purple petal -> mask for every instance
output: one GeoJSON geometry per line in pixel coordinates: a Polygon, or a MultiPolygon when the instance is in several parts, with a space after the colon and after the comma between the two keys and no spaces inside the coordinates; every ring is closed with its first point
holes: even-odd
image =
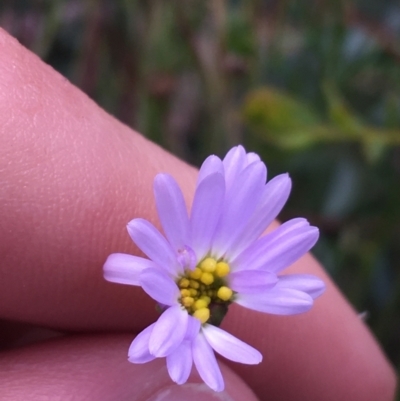
{"type": "Polygon", "coordinates": [[[183,248],[188,241],[189,231],[189,221],[186,207],[182,192],[173,177],[168,174],[158,174],[154,180],[154,192],[158,214],[161,223],[165,234],[170,243],[175,250],[183,248]]]}
{"type": "Polygon", "coordinates": [[[253,270],[261,268],[276,273],[289,266],[311,249],[316,242],[319,236],[319,230],[315,227],[309,226],[305,219],[296,219],[285,224],[285,228],[283,225],[271,233],[261,238],[255,242],[230,263],[233,271],[248,269],[253,270]]]}
{"type": "Polygon", "coordinates": [[[284,236],[288,236],[291,232],[296,232],[301,229],[305,231],[309,230],[310,225],[306,218],[294,218],[284,223],[268,235],[269,237],[270,235],[270,241],[277,241],[284,237],[284,236]]]}
{"type": "Polygon", "coordinates": [[[264,260],[260,262],[260,268],[266,269],[277,273],[291,265],[312,248],[318,240],[319,234],[319,230],[315,227],[310,227],[307,231],[294,234],[289,238],[281,239],[278,244],[274,244],[273,249],[268,249],[268,254],[264,260]]]}
{"type": "Polygon", "coordinates": [[[180,304],[169,308],[165,311],[163,313],[156,322],[150,337],[149,344],[149,352],[156,357],[164,357],[175,351],[182,342],[187,331],[188,313],[182,310],[180,304]]]}
{"type": "Polygon", "coordinates": [[[285,288],[297,290],[302,291],[310,295],[314,299],[320,296],[324,292],[326,287],[324,282],[322,280],[315,276],[307,274],[291,274],[287,275],[278,276],[279,280],[276,287],[279,288],[285,288]]]}
{"type": "Polygon", "coordinates": [[[129,233],[129,234],[138,247],[154,262],[173,275],[183,271],[177,260],[175,253],[171,246],[158,230],[148,221],[140,218],[129,221],[127,228],[129,233]]]}
{"type": "Polygon", "coordinates": [[[266,313],[281,315],[289,315],[301,313],[308,311],[313,306],[313,300],[311,296],[301,291],[284,288],[275,288],[263,294],[240,294],[235,301],[238,304],[251,309],[266,313]]]}
{"type": "Polygon", "coordinates": [[[233,290],[238,293],[248,293],[261,292],[266,291],[274,287],[278,280],[277,276],[273,273],[267,271],[257,270],[241,270],[243,271],[234,272],[229,275],[229,287],[233,290]]]}
{"type": "Polygon", "coordinates": [[[269,181],[264,188],[260,202],[258,203],[257,207],[242,233],[232,245],[228,255],[233,258],[242,252],[245,248],[259,237],[277,216],[282,209],[286,202],[290,193],[291,187],[291,181],[288,174],[282,174],[269,181]]]}
{"type": "Polygon", "coordinates": [[[188,269],[193,271],[196,266],[197,262],[197,258],[196,254],[191,247],[190,247],[186,245],[184,247],[178,250],[177,255],[177,259],[184,270],[188,269]]]}
{"type": "Polygon", "coordinates": [[[136,285],[136,286],[140,285],[139,278],[140,273],[145,269],[150,268],[154,268],[156,265],[148,259],[143,258],[127,254],[117,253],[109,255],[103,267],[104,271],[104,278],[108,281],[123,284],[136,285]]]}
{"type": "Polygon", "coordinates": [[[196,190],[192,207],[190,224],[191,226],[191,232],[192,246],[196,253],[198,260],[201,260],[210,249],[211,245],[211,241],[221,214],[225,193],[225,183],[223,175],[219,173],[214,173],[203,179],[196,190]]]}
{"type": "Polygon", "coordinates": [[[195,337],[199,334],[200,330],[201,324],[200,320],[189,315],[188,318],[187,329],[184,340],[193,341],[195,337]]]}
{"type": "Polygon", "coordinates": [[[191,346],[191,342],[187,341],[183,341],[178,348],[166,357],[166,360],[168,372],[172,380],[178,384],[182,384],[186,382],[191,372],[193,362],[191,346]]]}
{"type": "Polygon", "coordinates": [[[238,176],[241,172],[248,164],[247,160],[247,156],[244,148],[240,145],[235,147],[234,147],[228,152],[223,160],[223,163],[225,171],[226,189],[230,188],[238,176]]]}
{"type": "Polygon", "coordinates": [[[224,381],[219,367],[213,351],[202,333],[200,333],[195,339],[192,344],[192,350],[193,360],[200,376],[207,385],[212,389],[219,392],[224,390],[224,381]]]}
{"type": "Polygon", "coordinates": [[[257,364],[261,362],[262,358],[261,353],[254,348],[221,329],[217,327],[208,324],[203,327],[203,332],[208,342],[215,351],[224,357],[232,361],[247,364],[257,364]]]}
{"type": "Polygon", "coordinates": [[[145,292],[158,302],[164,305],[176,305],[180,296],[180,292],[178,287],[176,283],[171,279],[169,275],[162,270],[158,268],[148,268],[141,272],[139,280],[140,284],[145,292]]]}
{"type": "Polygon", "coordinates": [[[197,183],[197,187],[199,186],[202,180],[212,174],[218,173],[223,175],[224,176],[225,175],[224,168],[223,164],[220,158],[214,155],[211,155],[205,160],[201,166],[198,174],[197,183]]]}
{"type": "Polygon", "coordinates": [[[254,162],[259,161],[261,160],[258,154],[254,153],[255,152],[250,152],[246,154],[247,160],[247,165],[248,165],[254,162]]]}
{"type": "Polygon", "coordinates": [[[129,362],[136,363],[140,364],[148,362],[156,358],[150,354],[149,349],[149,340],[152,332],[155,325],[155,323],[145,329],[138,335],[136,337],[131,344],[128,351],[128,358],[129,362]]]}
{"type": "Polygon", "coordinates": [[[232,244],[240,235],[248,220],[253,213],[262,193],[264,187],[266,176],[266,168],[264,164],[260,162],[255,162],[248,166],[241,172],[232,185],[230,190],[226,194],[225,198],[226,200],[223,206],[223,211],[214,236],[213,241],[212,249],[216,254],[217,257],[223,256],[232,244]]]}
{"type": "Polygon", "coordinates": [[[247,269],[249,265],[254,264],[265,253],[264,248],[271,246],[279,240],[282,237],[289,234],[293,231],[300,228],[307,229],[309,226],[308,220],[302,218],[298,218],[287,221],[276,229],[255,241],[237,256],[233,258],[230,262],[231,269],[234,271],[247,269]]]}

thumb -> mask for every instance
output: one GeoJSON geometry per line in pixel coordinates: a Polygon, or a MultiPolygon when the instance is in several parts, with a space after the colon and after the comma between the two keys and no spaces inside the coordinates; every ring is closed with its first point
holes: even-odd
{"type": "Polygon", "coordinates": [[[172,382],[168,375],[164,359],[158,359],[143,365],[132,364],[120,356],[126,354],[132,335],[100,335],[98,336],[75,336],[58,339],[3,353],[0,359],[0,401],[35,401],[72,399],[76,401],[86,400],[107,401],[177,401],[190,400],[231,401],[240,400],[253,401],[257,399],[244,382],[227,367],[221,366],[226,386],[223,392],[217,393],[207,387],[194,371],[186,384],[179,386],[172,382]]]}

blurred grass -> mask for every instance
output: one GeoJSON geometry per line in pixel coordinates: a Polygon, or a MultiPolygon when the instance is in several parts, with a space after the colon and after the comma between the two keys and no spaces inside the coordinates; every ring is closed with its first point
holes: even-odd
{"type": "Polygon", "coordinates": [[[232,145],[242,143],[250,150],[258,152],[268,164],[270,176],[289,170],[294,181],[293,193],[281,219],[304,216],[321,229],[321,238],[314,252],[358,311],[369,311],[368,323],[379,339],[392,362],[399,368],[400,359],[400,157],[400,6],[396,0],[334,1],[220,0],[209,2],[194,0],[87,0],[3,0],[0,4],[0,25],[73,82],[112,114],[187,161],[198,165],[210,152],[222,155],[232,145]]]}

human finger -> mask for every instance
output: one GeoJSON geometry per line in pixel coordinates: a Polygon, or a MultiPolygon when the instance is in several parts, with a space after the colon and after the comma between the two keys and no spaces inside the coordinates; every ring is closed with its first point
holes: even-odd
{"type": "MultiPolygon", "coordinates": [[[[0,61],[1,106],[0,125],[4,142],[0,171],[4,182],[1,202],[3,206],[0,290],[4,301],[0,305],[0,315],[6,318],[26,321],[69,330],[139,330],[155,320],[154,305],[139,288],[124,287],[107,283],[102,279],[102,264],[110,252],[138,253],[137,249],[130,243],[124,229],[126,222],[135,217],[142,217],[157,223],[151,187],[155,174],[162,171],[171,173],[179,182],[190,206],[195,182],[195,171],[110,117],[76,89],[3,33],[0,37],[0,45],[3,57],[0,61]]],[[[390,399],[394,386],[393,373],[372,337],[315,261],[306,256],[293,267],[294,271],[315,274],[326,279],[328,291],[317,303],[315,309],[303,316],[286,318],[269,316],[232,307],[224,326],[243,340],[259,348],[264,356],[264,363],[255,367],[234,366],[259,395],[274,394],[277,399],[291,399],[301,393],[304,399],[342,399],[350,392],[354,399],[373,400],[378,391],[384,399],[390,399]],[[364,377],[375,378],[365,384],[364,377]],[[323,391],[329,382],[329,392],[323,391]]]]}
{"type": "Polygon", "coordinates": [[[104,401],[126,400],[133,401],[164,401],[195,400],[254,401],[256,397],[237,375],[224,365],[222,369],[225,377],[226,387],[222,393],[215,393],[204,384],[194,371],[186,384],[178,386],[171,382],[164,363],[160,359],[144,365],[134,365],[129,363],[126,358],[121,358],[121,354],[125,354],[131,340],[131,335],[85,335],[67,337],[37,344],[4,353],[0,356],[0,400],[9,401],[36,401],[61,399],[104,401]]]}
{"type": "Polygon", "coordinates": [[[125,225],[134,215],[154,220],[155,206],[152,200],[152,180],[157,171],[167,171],[178,176],[181,184],[187,188],[194,187],[195,170],[165,152],[108,115],[82,93],[5,33],[0,30],[0,177],[1,185],[0,200],[2,216],[0,226],[0,317],[66,329],[140,328],[155,317],[154,309],[141,290],[110,285],[103,278],[102,266],[108,254],[116,250],[133,254],[138,251],[126,235],[125,225]],[[116,298],[123,305],[141,305],[133,310],[112,306],[116,298]]]}

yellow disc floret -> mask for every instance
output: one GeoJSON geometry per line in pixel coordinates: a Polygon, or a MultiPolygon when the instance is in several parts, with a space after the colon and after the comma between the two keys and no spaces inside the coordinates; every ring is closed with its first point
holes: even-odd
{"type": "Polygon", "coordinates": [[[185,288],[189,287],[189,283],[190,283],[188,279],[184,277],[185,278],[180,279],[178,284],[179,284],[180,289],[181,288],[185,288]]]}
{"type": "MultiPolygon", "coordinates": [[[[180,290],[180,296],[179,300],[181,304],[187,311],[190,315],[198,319],[203,324],[207,323],[211,318],[211,324],[213,324],[211,310],[215,311],[218,310],[218,305],[228,304],[232,302],[233,292],[227,285],[225,278],[230,272],[230,267],[227,262],[210,257],[206,257],[192,270],[186,270],[184,275],[178,279],[177,284],[180,290]]],[[[213,317],[218,319],[217,314],[213,317]]]]}
{"type": "Polygon", "coordinates": [[[188,307],[192,306],[194,303],[195,302],[193,297],[183,297],[181,300],[181,301],[183,305],[183,306],[188,307]]]}
{"type": "Polygon", "coordinates": [[[213,274],[212,274],[208,272],[203,272],[200,278],[200,281],[205,284],[208,285],[212,284],[214,282],[214,278],[213,274]]]}
{"type": "Polygon", "coordinates": [[[233,294],[233,292],[229,287],[225,286],[222,286],[218,289],[217,294],[218,298],[219,298],[224,301],[226,301],[230,300],[233,294]]]}
{"type": "Polygon", "coordinates": [[[193,305],[193,309],[196,310],[200,309],[205,308],[208,306],[207,302],[203,299],[199,299],[195,301],[193,305]]]}
{"type": "Polygon", "coordinates": [[[217,277],[225,277],[230,272],[230,268],[228,264],[225,262],[218,262],[216,266],[216,268],[215,273],[217,277]]]}
{"type": "Polygon", "coordinates": [[[194,270],[189,273],[189,277],[196,280],[200,279],[200,278],[202,274],[202,270],[200,268],[196,267],[194,270]]]}
{"type": "Polygon", "coordinates": [[[200,285],[201,284],[197,281],[192,279],[189,283],[190,283],[190,287],[195,289],[199,289],[200,285]]]}
{"type": "Polygon", "coordinates": [[[207,306],[210,304],[211,300],[211,298],[210,297],[206,295],[203,295],[198,299],[203,300],[206,302],[207,306]]]}
{"type": "Polygon", "coordinates": [[[196,310],[193,314],[193,316],[200,320],[203,324],[207,322],[210,317],[210,310],[207,308],[203,308],[196,310]]]}
{"type": "Polygon", "coordinates": [[[215,271],[217,264],[216,260],[210,257],[205,259],[200,263],[199,268],[204,272],[209,272],[211,273],[215,271]]]}

